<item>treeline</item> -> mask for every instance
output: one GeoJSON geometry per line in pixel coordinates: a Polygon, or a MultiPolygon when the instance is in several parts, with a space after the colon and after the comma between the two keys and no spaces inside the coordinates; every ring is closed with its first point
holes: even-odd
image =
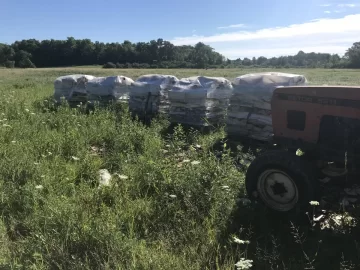
{"type": "Polygon", "coordinates": [[[131,43],[129,40],[122,43],[111,43],[93,42],[89,39],[77,40],[71,37],[66,40],[47,40],[39,41],[34,39],[17,41],[10,45],[2,44],[0,48],[0,64],[10,67],[53,67],[70,66],[93,65],[102,65],[109,62],[128,67],[137,63],[142,65],[147,64],[143,67],[154,67],[166,64],[184,68],[197,67],[202,68],[208,66],[218,66],[225,63],[226,59],[220,54],[214,51],[210,46],[200,43],[195,46],[176,46],[169,42],[162,39],[154,40],[147,42],[131,43]]]}
{"type": "Polygon", "coordinates": [[[344,68],[349,65],[349,61],[345,58],[341,58],[338,54],[316,53],[304,53],[302,50],[293,56],[285,56],[268,58],[264,57],[255,58],[255,57],[251,59],[247,58],[242,59],[238,59],[229,62],[228,66],[233,67],[249,66],[256,67],[277,67],[292,68],[296,67],[303,68],[344,68]]]}
{"type": "Polygon", "coordinates": [[[346,51],[343,57],[341,57],[337,54],[319,53],[306,53],[300,50],[295,56],[284,56],[268,58],[262,56],[257,58],[253,57],[252,59],[246,58],[242,59],[230,60],[227,61],[227,67],[242,67],[246,66],[250,67],[263,67],[296,68],[296,67],[303,68],[360,68],[360,42],[355,42],[353,46],[346,51]]]}
{"type": "Polygon", "coordinates": [[[300,67],[344,68],[349,67],[356,68],[360,68],[360,42],[354,43],[352,47],[347,50],[343,58],[337,54],[317,53],[305,53],[301,51],[296,55],[268,58],[264,57],[229,60],[209,46],[200,42],[193,46],[176,46],[169,42],[161,39],[144,42],[133,43],[127,40],[122,43],[111,43],[93,42],[88,39],[84,39],[78,40],[70,37],[65,40],[46,40],[40,41],[33,39],[17,41],[10,45],[0,43],[0,66],[4,66],[10,68],[17,67],[22,68],[76,66],[89,65],[102,65],[106,68],[220,68],[251,67],[283,67],[287,68],[300,67]]]}

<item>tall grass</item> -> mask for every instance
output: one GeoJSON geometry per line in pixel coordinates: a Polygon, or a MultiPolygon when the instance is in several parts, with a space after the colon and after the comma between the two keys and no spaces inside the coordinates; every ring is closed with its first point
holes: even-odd
{"type": "MultiPolygon", "coordinates": [[[[205,135],[195,130],[186,130],[178,125],[169,133],[169,124],[166,119],[157,119],[147,126],[131,119],[126,107],[119,105],[87,112],[82,106],[71,108],[65,104],[59,108],[54,107],[49,97],[52,93],[52,80],[59,74],[80,72],[57,69],[39,70],[0,70],[0,207],[1,211],[0,232],[0,264],[2,269],[234,269],[235,265],[241,258],[253,261],[254,269],[301,269],[315,267],[326,269],[352,269],[360,262],[360,250],[358,246],[359,229],[344,224],[342,233],[315,230],[307,223],[291,223],[287,218],[271,216],[259,205],[249,205],[237,199],[245,196],[243,171],[238,170],[233,155],[245,155],[241,152],[232,153],[227,145],[217,143],[226,136],[221,129],[205,135]],[[111,186],[99,186],[99,169],[107,169],[112,175],[111,186]],[[250,242],[246,245],[234,243],[233,236],[250,242]]],[[[105,74],[105,71],[92,69],[91,74],[105,74]]],[[[148,71],[132,71],[131,77],[148,71]]],[[[179,70],[176,75],[192,72],[179,70]]],[[[219,70],[218,76],[223,76],[224,70],[219,70]]]]}

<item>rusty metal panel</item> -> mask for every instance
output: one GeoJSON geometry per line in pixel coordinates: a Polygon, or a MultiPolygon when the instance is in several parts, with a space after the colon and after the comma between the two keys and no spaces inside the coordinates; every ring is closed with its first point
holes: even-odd
{"type": "Polygon", "coordinates": [[[360,87],[336,86],[297,86],[293,87],[283,87],[277,88],[274,92],[271,103],[272,111],[272,121],[274,136],[284,137],[311,143],[315,143],[318,141],[321,118],[325,115],[337,116],[360,119],[360,87]],[[300,131],[287,128],[287,110],[293,110],[304,111],[306,114],[305,130],[300,131]]]}

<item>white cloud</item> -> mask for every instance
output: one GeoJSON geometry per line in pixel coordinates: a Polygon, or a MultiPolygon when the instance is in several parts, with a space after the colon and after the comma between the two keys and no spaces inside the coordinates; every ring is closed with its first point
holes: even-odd
{"type": "MultiPolygon", "coordinates": [[[[241,41],[259,39],[270,39],[277,38],[306,36],[314,34],[327,33],[334,34],[346,32],[353,32],[358,35],[360,31],[360,13],[355,15],[349,15],[339,19],[321,19],[301,24],[295,24],[284,27],[266,28],[250,32],[246,31],[235,32],[222,34],[218,34],[211,36],[181,37],[177,37],[172,40],[173,43],[177,45],[190,44],[195,44],[200,41],[210,43],[222,42],[241,41]]],[[[355,34],[354,37],[358,37],[355,34]]]]}
{"type": "MultiPolygon", "coordinates": [[[[349,8],[353,8],[360,7],[360,5],[358,4],[336,4],[334,8],[336,7],[336,9],[331,10],[327,10],[323,12],[327,14],[334,13],[340,13],[345,12],[349,10],[349,8]]],[[[334,6],[331,4],[322,4],[321,7],[329,7],[334,6]]]]}
{"type": "Polygon", "coordinates": [[[352,8],[356,7],[356,4],[339,4],[336,6],[341,7],[347,7],[352,8]]]}
{"type": "Polygon", "coordinates": [[[219,29],[223,29],[238,28],[242,28],[246,26],[243,24],[235,24],[233,25],[218,27],[216,28],[219,29]]]}
{"type": "Polygon", "coordinates": [[[315,22],[320,21],[325,19],[327,18],[317,18],[319,19],[315,19],[308,21],[311,22],[315,22]]]}
{"type": "Polygon", "coordinates": [[[300,50],[311,52],[311,51],[343,54],[354,42],[358,41],[360,34],[360,14],[346,16],[341,18],[322,18],[303,23],[286,26],[260,29],[253,31],[233,31],[229,33],[217,34],[206,36],[195,35],[187,37],[176,37],[171,42],[176,45],[193,45],[199,42],[203,42],[209,45],[229,58],[248,57],[264,55],[268,57],[273,56],[286,55],[296,53],[300,50]]]}

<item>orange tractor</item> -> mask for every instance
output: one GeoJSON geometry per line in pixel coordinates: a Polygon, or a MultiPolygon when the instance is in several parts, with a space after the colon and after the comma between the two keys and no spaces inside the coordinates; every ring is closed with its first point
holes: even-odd
{"type": "Polygon", "coordinates": [[[319,174],[330,176],[341,176],[356,169],[360,164],[360,87],[334,86],[295,86],[293,87],[280,87],[274,90],[271,103],[273,134],[271,142],[271,148],[255,158],[248,168],[246,175],[246,189],[250,198],[261,202],[271,209],[280,212],[287,212],[297,209],[302,209],[308,205],[310,201],[317,199],[317,186],[319,174]],[[299,155],[299,148],[303,154],[299,155]]]}

